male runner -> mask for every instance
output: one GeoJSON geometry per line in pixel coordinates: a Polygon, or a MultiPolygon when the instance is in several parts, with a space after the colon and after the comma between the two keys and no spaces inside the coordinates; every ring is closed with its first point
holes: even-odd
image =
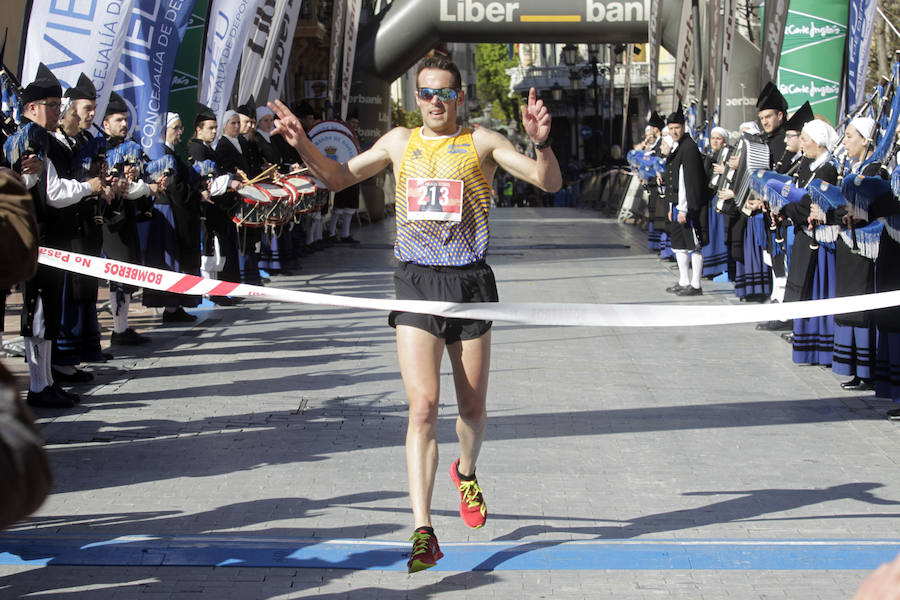
{"type": "MultiPolygon", "coordinates": [[[[396,185],[397,238],[394,252],[400,263],[394,277],[398,299],[480,302],[498,300],[493,272],[484,262],[489,240],[488,218],[493,177],[498,165],[513,176],[553,193],[562,186],[560,168],[549,144],[551,116],[532,88],[526,106],[521,108],[524,130],[536,148],[536,160],[518,153],[506,137],[482,127],[474,131],[457,125],[457,111],[464,101],[459,69],[443,57],[428,57],[419,64],[417,76],[417,103],[425,125],[416,129],[397,127],[380,138],[372,147],[342,165],[325,157],[308,139],[298,119],[280,101],[270,105],[278,118],[275,129],[297,150],[314,176],[336,191],[373,176],[390,165],[394,170],[396,185]]],[[[389,321],[396,329],[399,365],[410,405],[406,441],[407,469],[415,528],[409,572],[430,568],[443,556],[432,528],[430,506],[438,458],[435,428],[438,414],[441,358],[446,348],[451,360],[459,411],[456,428],[461,454],[450,468],[451,479],[461,493],[460,516],[469,527],[483,527],[488,512],[474,473],[485,430],[491,322],[445,318],[409,313],[391,313],[389,321]]]]}

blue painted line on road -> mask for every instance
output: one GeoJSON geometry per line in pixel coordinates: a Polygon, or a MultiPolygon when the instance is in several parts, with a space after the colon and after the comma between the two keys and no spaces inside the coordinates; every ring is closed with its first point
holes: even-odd
{"type": "MultiPolygon", "coordinates": [[[[529,542],[442,543],[445,556],[434,569],[443,571],[516,570],[539,571],[568,570],[870,570],[900,554],[900,540],[744,540],[723,539],[719,540],[637,540],[595,541],[545,540],[529,542]]],[[[99,539],[82,536],[22,535],[0,535],[0,565],[257,567],[405,571],[410,543],[374,540],[300,540],[244,537],[232,538],[217,536],[126,536],[113,539],[99,539]]]]}

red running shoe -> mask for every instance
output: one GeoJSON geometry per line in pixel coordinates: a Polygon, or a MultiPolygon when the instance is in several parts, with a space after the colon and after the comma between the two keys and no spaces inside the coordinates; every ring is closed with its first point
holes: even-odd
{"type": "Polygon", "coordinates": [[[408,563],[408,572],[413,573],[433,567],[443,555],[439,547],[438,541],[434,533],[430,533],[419,528],[415,530],[409,541],[413,541],[413,546],[408,563]]]}
{"type": "Polygon", "coordinates": [[[459,458],[451,465],[450,472],[451,480],[460,492],[461,496],[460,507],[460,515],[465,524],[471,528],[480,528],[485,524],[487,516],[486,504],[483,497],[483,492],[477,482],[476,478],[469,480],[461,480],[458,473],[458,468],[459,458]]]}

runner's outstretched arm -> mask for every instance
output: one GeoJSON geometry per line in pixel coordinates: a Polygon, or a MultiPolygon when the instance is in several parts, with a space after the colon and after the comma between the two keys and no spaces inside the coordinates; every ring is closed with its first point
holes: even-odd
{"type": "Polygon", "coordinates": [[[319,151],[306,134],[298,118],[279,99],[267,104],[276,116],[273,134],[281,134],[285,140],[296,149],[313,176],[323,182],[331,191],[338,191],[375,175],[392,163],[389,148],[395,137],[402,137],[402,133],[392,131],[383,136],[368,150],[356,156],[346,163],[339,163],[329,158],[319,151]]]}

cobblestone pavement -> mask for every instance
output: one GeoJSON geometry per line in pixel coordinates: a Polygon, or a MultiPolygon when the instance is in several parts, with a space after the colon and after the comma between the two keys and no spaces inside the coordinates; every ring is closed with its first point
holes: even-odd
{"type": "MultiPolygon", "coordinates": [[[[841,390],[829,370],[791,364],[790,347],[775,334],[755,331],[752,324],[667,330],[532,327],[495,323],[487,439],[477,468],[491,514],[484,529],[470,531],[458,520],[456,495],[445,472],[455,457],[455,406],[448,360],[442,368],[443,397],[439,418],[440,465],[434,498],[435,527],[447,556],[435,569],[410,576],[403,571],[410,527],[403,445],[406,415],[393,338],[384,313],[249,300],[236,307],[199,310],[202,320],[191,327],[162,327],[150,313],[139,323],[154,343],[135,349],[114,348],[116,360],[97,367],[82,406],[69,412],[38,411],[55,476],[54,493],[37,514],[0,535],[0,598],[528,598],[850,598],[866,571],[900,551],[900,491],[897,426],[883,418],[890,402],[841,390]]],[[[503,301],[735,304],[729,285],[705,281],[704,296],[677,299],[663,291],[673,280],[672,266],[647,253],[642,232],[585,210],[558,209],[494,209],[491,259],[503,301]]],[[[308,291],[390,298],[393,223],[387,220],[353,232],[363,244],[333,246],[306,259],[297,275],[275,277],[270,285],[308,291]]]]}

